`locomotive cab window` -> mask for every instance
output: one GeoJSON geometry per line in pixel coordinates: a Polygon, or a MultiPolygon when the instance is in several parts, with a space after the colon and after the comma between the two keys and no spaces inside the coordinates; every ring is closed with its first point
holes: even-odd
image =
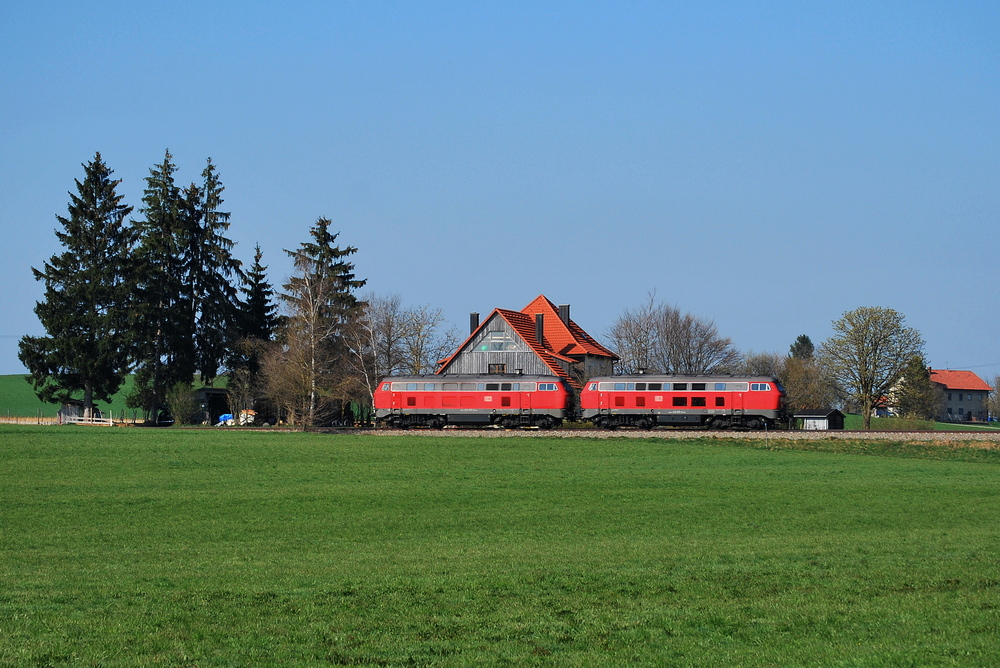
{"type": "Polygon", "coordinates": [[[598,384],[596,383],[590,383],[588,387],[589,391],[595,391],[597,390],[598,384]]]}
{"type": "Polygon", "coordinates": [[[390,389],[391,384],[389,383],[384,383],[382,387],[382,391],[389,391],[390,389]]]}
{"type": "Polygon", "coordinates": [[[771,389],[770,385],[766,383],[751,383],[750,388],[751,391],[770,391],[771,389]]]}

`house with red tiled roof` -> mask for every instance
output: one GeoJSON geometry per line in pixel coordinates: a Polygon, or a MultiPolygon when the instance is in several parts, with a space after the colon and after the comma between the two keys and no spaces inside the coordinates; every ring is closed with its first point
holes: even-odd
{"type": "Polygon", "coordinates": [[[941,387],[945,395],[945,400],[942,407],[942,413],[938,419],[948,421],[961,421],[984,420],[988,417],[988,410],[987,399],[993,388],[972,371],[962,370],[937,370],[929,369],[931,381],[941,387]]]}
{"type": "Polygon", "coordinates": [[[470,319],[470,335],[453,354],[439,363],[438,374],[501,374],[506,373],[551,374],[564,378],[579,388],[585,379],[598,375],[611,375],[617,356],[589,335],[570,318],[570,306],[564,305],[556,306],[543,295],[539,296],[519,311],[496,308],[481,322],[475,312],[470,319]]]}

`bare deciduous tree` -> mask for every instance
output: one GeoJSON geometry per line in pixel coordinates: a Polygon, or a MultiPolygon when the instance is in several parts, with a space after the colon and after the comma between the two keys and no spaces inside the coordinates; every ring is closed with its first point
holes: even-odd
{"type": "Polygon", "coordinates": [[[651,372],[686,374],[730,372],[739,364],[740,356],[729,338],[721,337],[713,321],[682,312],[676,307],[656,302],[655,291],[649,293],[648,301],[637,309],[626,309],[613,324],[608,336],[620,359],[617,365],[618,373],[633,373],[643,369],[651,372]]]}
{"type": "Polygon", "coordinates": [[[383,295],[369,294],[364,297],[365,309],[347,335],[353,368],[363,380],[371,400],[380,379],[390,375],[403,374],[429,374],[435,371],[437,361],[449,354],[460,343],[454,328],[442,332],[444,317],[441,310],[426,305],[406,308],[398,294],[383,295]]]}
{"type": "Polygon", "coordinates": [[[832,324],[835,334],[824,342],[820,349],[820,357],[831,376],[841,389],[860,405],[865,430],[869,428],[873,409],[879,398],[886,395],[901,375],[908,362],[913,356],[921,353],[924,341],[917,330],[906,326],[904,315],[890,308],[874,307],[861,307],[846,313],[832,324]]]}

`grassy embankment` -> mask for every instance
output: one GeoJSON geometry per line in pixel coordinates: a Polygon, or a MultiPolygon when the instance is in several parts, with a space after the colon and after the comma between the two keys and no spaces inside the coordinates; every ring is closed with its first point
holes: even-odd
{"type": "Polygon", "coordinates": [[[228,431],[122,430],[70,427],[0,427],[0,518],[4,539],[0,545],[0,665],[470,665],[918,665],[992,665],[1000,650],[1000,455],[994,450],[836,440],[763,447],[763,443],[702,441],[328,436],[228,431]]]}

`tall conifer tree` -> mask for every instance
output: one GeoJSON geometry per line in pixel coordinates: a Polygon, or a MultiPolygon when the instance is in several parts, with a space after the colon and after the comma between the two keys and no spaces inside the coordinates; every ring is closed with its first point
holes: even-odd
{"type": "Polygon", "coordinates": [[[135,238],[134,231],[124,221],[133,208],[124,204],[116,189],[121,181],[112,179],[113,172],[96,152],[94,160],[84,165],[85,175],[83,182],[76,180],[77,194],[70,193],[69,217],[56,216],[64,231],[55,233],[66,251],[51,257],[42,270],[32,269],[36,279],[45,283],[45,298],[36,305],[35,311],[48,335],[41,337],[26,336],[20,340],[19,357],[28,369],[37,394],[43,401],[62,401],[81,391],[86,416],[90,417],[95,400],[106,401],[120,388],[128,368],[129,326],[127,319],[131,272],[130,257],[135,238]]]}

